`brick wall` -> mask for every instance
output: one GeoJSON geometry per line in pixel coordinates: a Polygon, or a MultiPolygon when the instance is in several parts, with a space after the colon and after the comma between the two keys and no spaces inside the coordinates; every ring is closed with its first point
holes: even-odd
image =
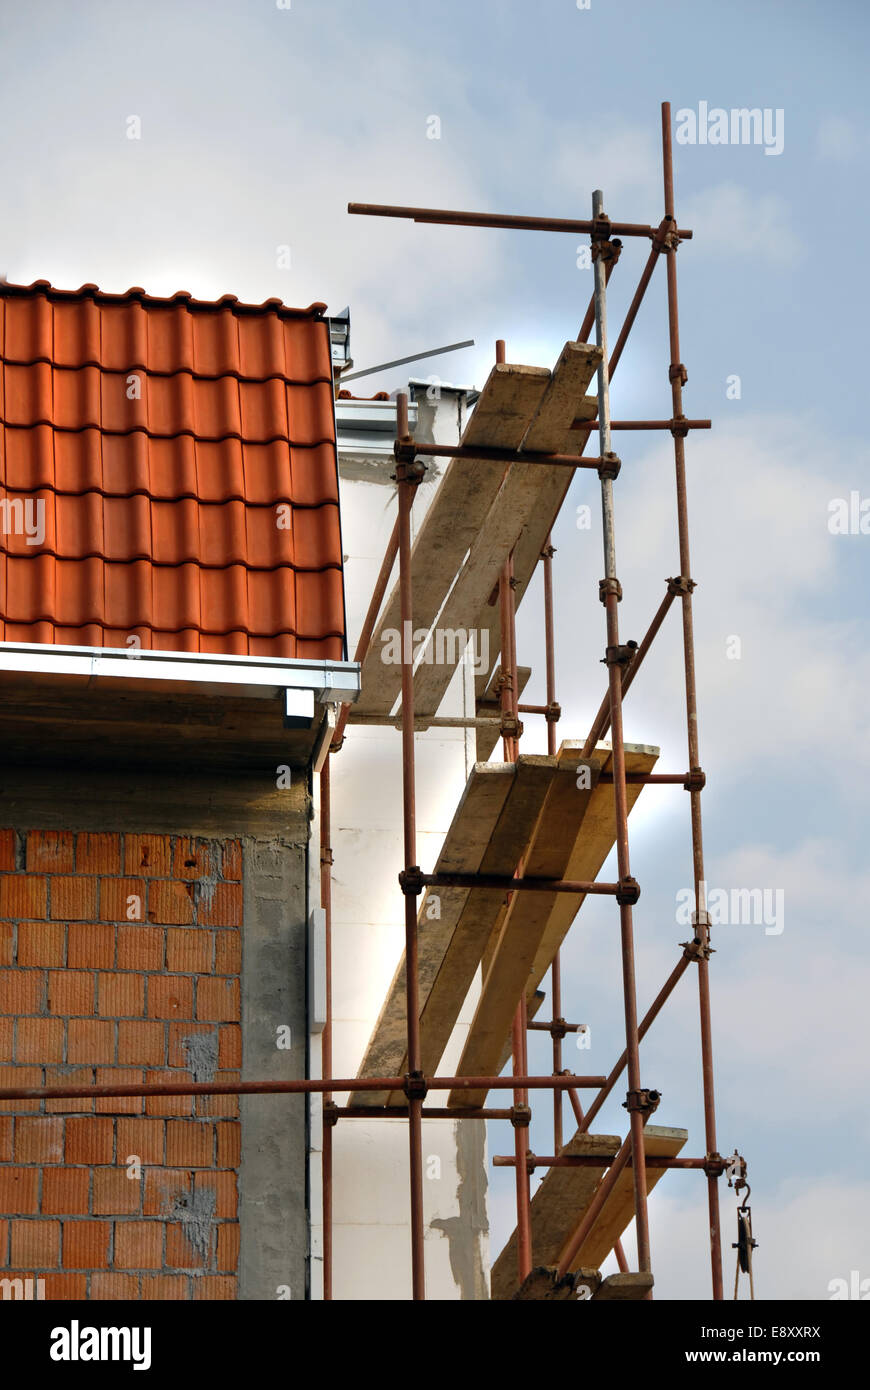
{"type": "MultiPolygon", "coordinates": [[[[0,829],[0,1086],[238,1079],[241,1066],[240,990],[243,857],[239,841],[169,835],[0,829]]],[[[0,1102],[0,1279],[41,1279],[48,1299],[234,1299],[237,1295],[240,1123],[236,1096],[0,1102]]]]}

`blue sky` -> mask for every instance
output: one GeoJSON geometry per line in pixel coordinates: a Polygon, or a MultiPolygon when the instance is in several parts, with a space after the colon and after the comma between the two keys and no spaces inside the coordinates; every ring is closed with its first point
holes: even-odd
{"type": "MultiPolygon", "coordinates": [[[[831,536],[826,523],[832,498],[869,495],[862,313],[868,271],[860,240],[868,209],[867,8],[857,0],[647,4],[640,0],[542,1],[294,0],[289,11],[270,3],[33,4],[0,12],[0,100],[3,116],[0,270],[12,280],[174,293],[351,305],[357,366],[473,336],[478,347],[432,364],[445,379],[483,384],[496,336],[508,340],[508,360],[551,366],[580,323],[592,285],[571,237],[427,227],[347,217],[349,199],[587,217],[595,186],[615,219],[657,222],[662,212],[658,105],[782,108],[785,146],[777,157],[756,146],[675,146],[677,217],[696,234],[679,252],[682,355],[689,372],[685,409],[715,424],[688,444],[708,864],[710,885],[782,889],[786,928],[722,927],[712,968],[721,1150],[739,1148],[751,1161],[760,1297],[826,1298],[829,1279],[870,1273],[870,1238],[854,1216],[867,1209],[864,1015],[868,990],[867,901],[867,535],[831,536]],[[726,398],[726,378],[740,376],[741,400],[726,398]],[[129,116],[141,118],[142,139],[127,139],[129,116]],[[291,247],[290,269],[277,267],[276,248],[291,247]],[[431,115],[441,118],[441,139],[426,138],[431,115]],[[726,655],[732,636],[743,643],[739,661],[726,655]]],[[[676,564],[670,439],[622,436],[616,519],[624,636],[640,637],[676,564]]],[[[578,478],[557,529],[558,679],[565,737],[583,735],[602,692],[599,530],[577,531],[575,506],[596,503],[594,479],[578,478]]],[[[645,890],[636,915],[642,1009],[676,960],[675,891],[689,882],[688,800],[681,791],[648,789],[634,818],[633,867],[645,890]]],[[[581,1064],[606,1071],[621,1046],[615,923],[606,903],[588,902],[565,955],[566,1007],[594,1030],[581,1064]]],[[[690,1128],[689,1150],[701,1152],[695,981],[688,976],[642,1051],[645,1082],[665,1091],[658,1119],[690,1128]]],[[[702,1179],[671,1173],[654,1199],[653,1250],[661,1296],[694,1297],[707,1288],[702,1179]]],[[[684,766],[679,623],[672,622],[626,703],[626,737],[662,745],[662,768],[684,766]]],[[[613,388],[614,416],[666,415],[669,405],[664,277],[658,274],[613,388]]],[[[612,334],[632,294],[646,248],[628,244],[609,295],[612,334]]],[[[532,590],[520,614],[520,656],[542,665],[539,594],[532,590]]],[[[508,1231],[511,1173],[493,1173],[494,1245],[508,1231]]],[[[729,1274],[734,1199],[722,1189],[729,1274]]],[[[401,370],[370,386],[402,385],[401,370]]],[[[542,1129],[532,1145],[545,1152],[552,1142],[542,1129]]]]}

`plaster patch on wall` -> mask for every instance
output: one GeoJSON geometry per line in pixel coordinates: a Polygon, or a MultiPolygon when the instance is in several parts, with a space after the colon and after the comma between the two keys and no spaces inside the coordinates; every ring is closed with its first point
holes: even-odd
{"type": "Polygon", "coordinates": [[[459,1216],[448,1218],[434,1218],[429,1227],[440,1230],[448,1239],[451,1270],[460,1292],[461,1301],[489,1300],[489,1278],[484,1259],[484,1240],[489,1231],[486,1201],[488,1183],[485,1158],[486,1141],[485,1122],[481,1120],[457,1120],[454,1126],[459,1181],[456,1194],[459,1208],[459,1216]]]}

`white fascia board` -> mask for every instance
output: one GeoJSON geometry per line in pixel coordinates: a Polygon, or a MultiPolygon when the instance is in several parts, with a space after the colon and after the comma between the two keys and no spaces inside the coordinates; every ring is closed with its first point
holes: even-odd
{"type": "Polygon", "coordinates": [[[144,680],[183,684],[208,685],[220,693],[270,696],[289,689],[312,691],[318,703],[355,702],[360,692],[360,664],[352,662],[144,650],[129,650],[37,644],[0,642],[0,672],[73,676],[94,683],[107,679],[144,680]]]}

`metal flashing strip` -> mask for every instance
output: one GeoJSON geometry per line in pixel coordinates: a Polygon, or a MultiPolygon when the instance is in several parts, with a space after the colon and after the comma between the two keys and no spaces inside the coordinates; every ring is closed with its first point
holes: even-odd
{"type": "Polygon", "coordinates": [[[0,673],[41,674],[79,677],[91,684],[109,678],[209,685],[215,693],[245,693],[267,697],[284,690],[311,690],[319,703],[356,702],[360,691],[360,663],[326,660],[228,655],[204,653],[82,647],[41,644],[0,642],[0,673]]]}

